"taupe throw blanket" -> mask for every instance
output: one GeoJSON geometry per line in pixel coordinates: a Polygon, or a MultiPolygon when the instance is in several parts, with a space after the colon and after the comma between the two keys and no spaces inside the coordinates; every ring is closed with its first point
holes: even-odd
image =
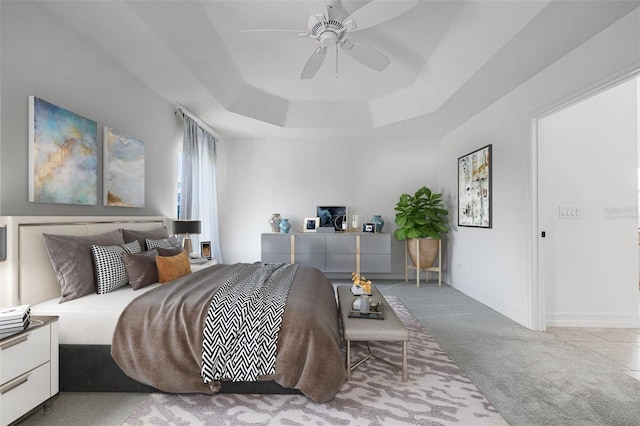
{"type": "Polygon", "coordinates": [[[201,374],[205,383],[210,383],[221,380],[246,381],[255,381],[262,375],[275,374],[277,339],[281,324],[288,292],[299,265],[271,264],[254,263],[246,266],[237,274],[227,281],[215,294],[209,308],[203,332],[202,365],[201,374]]]}
{"type": "MultiPolygon", "coordinates": [[[[169,393],[213,393],[203,381],[200,372],[202,357],[203,330],[208,308],[217,289],[243,268],[245,264],[213,266],[165,284],[138,297],[129,304],[120,316],[112,341],[112,356],[121,369],[131,378],[169,393]]],[[[317,402],[325,402],[332,399],[345,381],[346,374],[343,356],[340,351],[340,336],[338,326],[338,314],[332,285],[318,269],[300,266],[290,288],[278,338],[275,374],[262,376],[259,380],[273,380],[284,387],[298,389],[317,402]]]]}

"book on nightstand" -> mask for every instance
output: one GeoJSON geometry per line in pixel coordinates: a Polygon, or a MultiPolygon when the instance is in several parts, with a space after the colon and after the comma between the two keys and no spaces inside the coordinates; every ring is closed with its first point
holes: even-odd
{"type": "Polygon", "coordinates": [[[31,325],[30,310],[30,305],[22,305],[20,306],[4,308],[0,309],[0,340],[22,331],[31,325]]]}

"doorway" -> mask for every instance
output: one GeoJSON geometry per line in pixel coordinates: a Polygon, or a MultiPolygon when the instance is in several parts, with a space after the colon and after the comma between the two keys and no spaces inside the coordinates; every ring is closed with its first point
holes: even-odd
{"type": "Polygon", "coordinates": [[[537,166],[534,192],[537,196],[537,218],[534,247],[537,269],[534,273],[532,296],[533,329],[544,330],[548,326],[579,327],[637,327],[639,323],[638,272],[638,231],[637,198],[639,81],[635,77],[562,108],[545,114],[535,119],[533,157],[537,166]]]}

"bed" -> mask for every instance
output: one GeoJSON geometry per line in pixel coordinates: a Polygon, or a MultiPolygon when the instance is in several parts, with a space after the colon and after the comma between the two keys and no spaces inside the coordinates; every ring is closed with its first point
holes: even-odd
{"type": "MultiPolygon", "coordinates": [[[[8,245],[7,261],[0,263],[3,304],[30,304],[34,315],[59,315],[60,359],[60,390],[66,391],[150,391],[216,393],[302,393],[319,402],[330,401],[343,383],[346,373],[340,348],[337,310],[332,286],[322,273],[312,268],[299,267],[291,284],[279,334],[274,374],[260,376],[254,381],[218,380],[219,387],[203,384],[196,348],[177,346],[181,340],[197,341],[205,320],[203,313],[218,289],[241,269],[251,265],[216,265],[173,280],[164,284],[154,283],[137,290],[127,286],[102,294],[89,294],[60,303],[60,285],[44,242],[43,234],[90,238],[123,229],[150,232],[165,226],[163,217],[2,217],[0,222],[7,225],[8,245]],[[169,294],[173,297],[191,297],[189,304],[200,298],[200,308],[187,310],[201,312],[176,326],[168,333],[153,331],[153,326],[168,327],[168,322],[148,321],[135,331],[131,327],[142,318],[153,316],[162,318],[162,309],[157,308],[157,303],[165,303],[169,294]],[[150,340],[140,338],[154,333],[195,338],[158,342],[148,357],[150,340]],[[192,353],[191,360],[180,365],[172,364],[176,358],[184,360],[178,353],[192,353]],[[195,287],[208,288],[202,296],[189,296],[195,287]],[[152,370],[166,372],[165,377],[153,377],[152,370]],[[127,317],[130,325],[121,325],[127,317]],[[142,307],[151,311],[142,314],[142,307]],[[127,340],[128,335],[138,336],[127,340]]],[[[185,316],[184,311],[175,315],[185,316]]]]}

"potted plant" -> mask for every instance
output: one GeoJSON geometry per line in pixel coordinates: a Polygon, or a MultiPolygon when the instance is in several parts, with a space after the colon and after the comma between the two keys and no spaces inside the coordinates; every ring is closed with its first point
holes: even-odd
{"type": "Polygon", "coordinates": [[[407,247],[413,263],[422,270],[432,266],[438,254],[438,240],[442,239],[441,234],[449,231],[446,218],[448,212],[444,207],[442,200],[442,194],[433,192],[424,185],[414,195],[402,194],[395,207],[396,213],[395,222],[398,226],[393,235],[399,240],[407,240],[407,247]],[[416,264],[419,250],[420,265],[416,264]]]}

